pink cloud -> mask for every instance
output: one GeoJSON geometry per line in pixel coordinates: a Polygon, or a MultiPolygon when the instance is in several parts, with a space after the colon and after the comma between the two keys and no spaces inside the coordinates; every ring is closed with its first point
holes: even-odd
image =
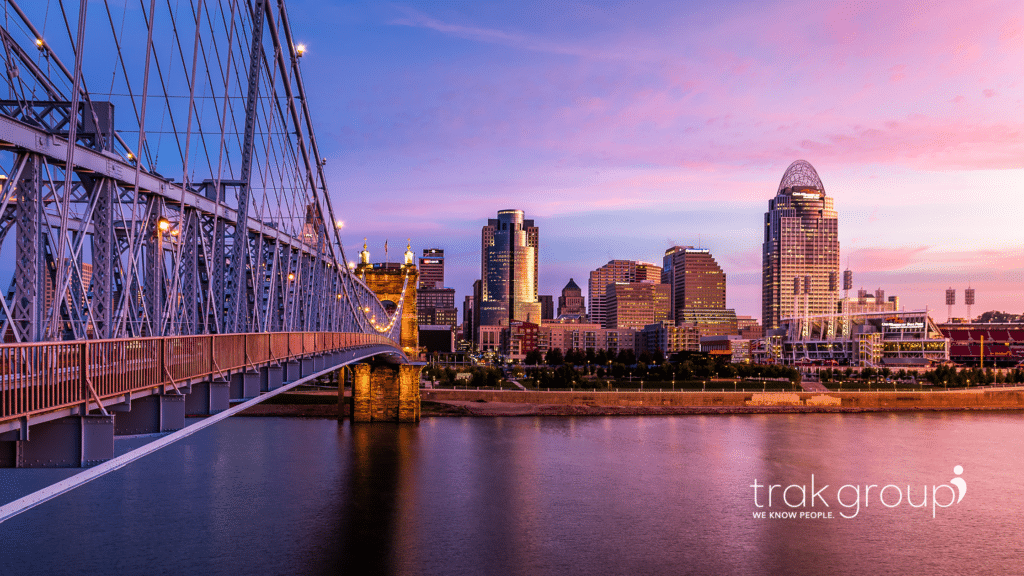
{"type": "Polygon", "coordinates": [[[928,250],[928,246],[915,246],[911,247],[889,248],[874,247],[857,249],[844,254],[844,258],[855,264],[856,268],[860,270],[882,271],[897,270],[906,268],[921,261],[921,256],[928,250]]]}

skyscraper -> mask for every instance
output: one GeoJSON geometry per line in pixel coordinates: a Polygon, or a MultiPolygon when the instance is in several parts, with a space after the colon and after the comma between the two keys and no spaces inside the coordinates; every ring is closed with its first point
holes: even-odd
{"type": "Polygon", "coordinates": [[[690,246],[674,246],[665,251],[661,276],[661,282],[672,286],[672,305],[673,313],[688,308],[717,309],[725,308],[726,298],[726,275],[707,249],[697,249],[690,246]]]}
{"type": "Polygon", "coordinates": [[[810,315],[834,313],[839,275],[839,245],[837,231],[837,217],[832,198],[826,196],[822,182],[813,167],[805,160],[797,160],[788,167],[783,176],[775,197],[769,201],[769,208],[765,215],[762,274],[762,323],[766,330],[779,327],[781,318],[804,314],[805,310],[810,315]]]}
{"type": "Polygon", "coordinates": [[[419,260],[419,268],[420,274],[418,287],[430,289],[435,288],[444,288],[444,249],[431,248],[433,249],[423,249],[423,255],[419,260]]]}
{"type": "Polygon", "coordinates": [[[606,315],[603,327],[609,329],[626,329],[641,330],[648,325],[669,319],[670,311],[670,287],[664,284],[645,282],[617,282],[606,287],[605,300],[605,311],[606,315]]]}
{"type": "Polygon", "coordinates": [[[594,323],[604,325],[608,314],[605,299],[606,290],[609,285],[619,282],[641,282],[660,283],[661,268],[650,263],[626,260],[612,260],[590,273],[588,289],[588,297],[590,301],[590,321],[594,323]]]}
{"type": "Polygon", "coordinates": [[[499,325],[508,326],[511,320],[520,320],[539,324],[541,320],[541,306],[538,300],[538,263],[539,231],[532,220],[525,220],[523,210],[500,210],[497,219],[489,219],[487,225],[482,228],[480,325],[495,326],[499,325]]]}
{"type": "Polygon", "coordinates": [[[661,282],[671,286],[672,317],[676,324],[696,324],[703,336],[736,334],[737,330],[737,323],[734,309],[726,309],[726,275],[707,249],[698,249],[691,246],[674,246],[665,251],[661,276],[661,282]]]}
{"type": "Polygon", "coordinates": [[[541,304],[542,312],[542,320],[551,320],[555,318],[554,312],[555,310],[553,296],[551,295],[539,295],[538,299],[541,304]]]}

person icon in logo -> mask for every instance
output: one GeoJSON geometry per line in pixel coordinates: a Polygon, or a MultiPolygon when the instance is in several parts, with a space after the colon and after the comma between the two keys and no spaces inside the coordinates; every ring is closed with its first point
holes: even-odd
{"type": "Polygon", "coordinates": [[[957,476],[950,481],[951,484],[957,487],[958,493],[957,503],[961,502],[965,494],[967,489],[966,481],[959,476],[963,474],[963,467],[960,465],[956,465],[953,470],[957,476]]]}

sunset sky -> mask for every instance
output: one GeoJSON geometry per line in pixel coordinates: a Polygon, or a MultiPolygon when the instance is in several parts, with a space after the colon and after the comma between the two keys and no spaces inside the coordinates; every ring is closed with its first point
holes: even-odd
{"type": "Polygon", "coordinates": [[[540,226],[540,293],[557,295],[571,276],[585,289],[589,271],[614,258],[659,261],[673,243],[708,247],[728,275],[728,307],[759,318],[762,217],[787,165],[801,157],[815,166],[838,210],[842,267],[853,269],[855,288],[883,288],[909,309],[928,306],[945,320],[944,288],[978,288],[976,314],[989,308],[1023,313],[1024,119],[1024,2],[1001,2],[687,2],[335,2],[296,0],[289,4],[295,39],[308,45],[303,71],[336,206],[342,206],[346,251],[352,260],[366,235],[374,260],[383,260],[383,240],[390,239],[391,261],[399,259],[409,237],[417,254],[426,246],[446,249],[447,281],[460,302],[480,273],[480,227],[501,208],[520,208],[540,226]]]}

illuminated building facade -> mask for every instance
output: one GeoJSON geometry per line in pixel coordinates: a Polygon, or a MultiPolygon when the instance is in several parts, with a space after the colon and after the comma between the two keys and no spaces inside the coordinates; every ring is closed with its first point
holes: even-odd
{"type": "Polygon", "coordinates": [[[775,351],[775,362],[790,364],[806,363],[880,367],[920,367],[950,359],[950,340],[924,310],[876,312],[845,315],[833,314],[782,319],[780,328],[771,331],[767,339],[771,341],[769,348],[775,351]]]}
{"type": "Polygon", "coordinates": [[[444,249],[431,248],[423,250],[423,255],[419,260],[419,269],[420,273],[419,282],[419,289],[425,289],[444,288],[444,249]]]}
{"type": "Polygon", "coordinates": [[[699,351],[701,338],[699,329],[691,324],[677,325],[669,320],[646,325],[639,333],[641,344],[641,351],[653,352],[661,352],[667,356],[680,351],[689,351],[694,352],[699,351]]]}
{"type": "Polygon", "coordinates": [[[788,167],[778,187],[777,195],[769,201],[769,208],[765,215],[762,276],[762,322],[766,330],[779,327],[782,319],[795,316],[811,316],[831,313],[835,309],[839,275],[839,244],[837,232],[837,217],[832,198],[826,196],[822,182],[813,167],[804,160],[797,160],[788,167]]]}
{"type": "Polygon", "coordinates": [[[622,282],[629,283],[637,282],[658,283],[661,281],[662,268],[651,263],[626,260],[612,260],[590,273],[588,289],[588,295],[590,302],[589,317],[592,322],[608,327],[614,326],[607,326],[607,305],[605,299],[606,290],[610,284],[622,282]]]}
{"type": "Polygon", "coordinates": [[[606,317],[603,326],[609,329],[623,329],[642,330],[645,326],[670,319],[670,287],[666,284],[642,282],[618,282],[607,286],[605,295],[606,317]]]}
{"type": "Polygon", "coordinates": [[[538,299],[538,262],[539,232],[533,220],[525,220],[523,210],[503,210],[498,212],[498,219],[490,219],[482,229],[481,296],[479,303],[481,326],[508,326],[511,319],[536,323],[541,323],[541,305],[538,299]]]}
{"type": "Polygon", "coordinates": [[[698,249],[691,246],[674,246],[665,251],[661,276],[661,282],[671,287],[671,303],[672,317],[676,324],[695,324],[703,336],[736,334],[738,330],[735,310],[726,309],[726,275],[707,249],[698,249]]]}
{"type": "Polygon", "coordinates": [[[637,331],[630,329],[605,329],[594,323],[566,323],[554,322],[543,324],[538,334],[538,349],[543,353],[553,349],[566,353],[572,350],[606,350],[613,355],[625,350],[635,351],[637,331]]]}

